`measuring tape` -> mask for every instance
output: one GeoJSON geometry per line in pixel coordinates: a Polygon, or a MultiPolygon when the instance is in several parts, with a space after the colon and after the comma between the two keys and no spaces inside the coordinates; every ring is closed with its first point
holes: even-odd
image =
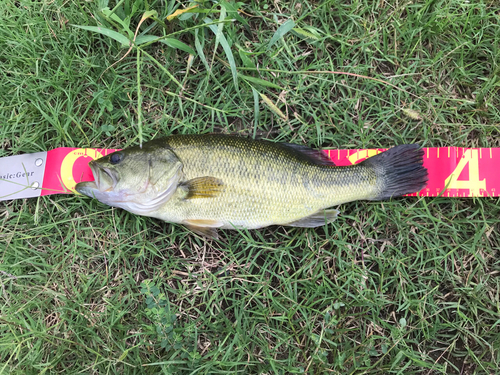
{"type": "MultiPolygon", "coordinates": [[[[439,195],[447,197],[492,197],[500,195],[500,174],[497,169],[500,165],[500,148],[472,148],[450,147],[442,147],[438,148],[424,148],[423,166],[428,169],[429,179],[426,187],[419,192],[407,196],[418,196],[435,197],[439,195]]],[[[387,149],[373,149],[369,150],[329,150],[325,151],[333,162],[339,166],[346,166],[354,164],[387,149]]]]}
{"type": "MultiPolygon", "coordinates": [[[[94,160],[111,153],[119,149],[67,148],[59,148],[48,151],[0,158],[0,201],[36,197],[54,194],[75,194],[75,185],[79,182],[93,180],[93,175],[88,165],[89,161],[94,160]]],[[[500,196],[500,174],[497,169],[500,165],[500,148],[475,148],[442,147],[438,148],[424,148],[424,166],[428,169],[429,179],[427,186],[419,192],[407,196],[433,197],[440,195],[447,197],[493,197],[500,196]]],[[[371,149],[367,150],[323,150],[337,166],[346,166],[355,164],[387,149],[371,149]]]]}

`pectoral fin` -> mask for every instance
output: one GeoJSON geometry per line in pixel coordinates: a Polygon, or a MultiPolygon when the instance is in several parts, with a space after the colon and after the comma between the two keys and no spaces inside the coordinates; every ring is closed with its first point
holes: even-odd
{"type": "Polygon", "coordinates": [[[334,209],[329,209],[325,210],[322,210],[314,214],[298,220],[290,223],[285,224],[288,226],[312,228],[321,226],[334,221],[339,213],[339,211],[334,209]]]}
{"type": "Polygon", "coordinates": [[[205,198],[209,198],[216,197],[224,191],[224,183],[219,179],[209,176],[205,176],[192,179],[183,183],[181,186],[188,191],[184,199],[205,198]]]}
{"type": "Polygon", "coordinates": [[[214,220],[184,220],[183,223],[187,228],[196,233],[202,236],[215,239],[218,239],[217,229],[223,225],[221,222],[214,220]]]}

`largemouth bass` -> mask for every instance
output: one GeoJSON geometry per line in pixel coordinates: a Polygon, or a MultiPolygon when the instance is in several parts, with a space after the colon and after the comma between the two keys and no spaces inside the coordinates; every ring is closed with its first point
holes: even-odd
{"type": "Polygon", "coordinates": [[[222,135],[175,135],[168,137],[118,151],[89,163],[95,179],[91,182],[82,182],[76,185],[77,191],[108,205],[121,208],[136,214],[153,217],[169,222],[183,224],[195,232],[210,237],[217,237],[217,228],[232,229],[242,228],[253,229],[274,225],[282,225],[300,227],[317,227],[333,221],[338,213],[332,206],[356,200],[382,200],[421,190],[427,183],[427,171],[422,164],[423,151],[416,145],[405,145],[397,146],[353,166],[337,167],[320,152],[303,146],[222,135]]]}

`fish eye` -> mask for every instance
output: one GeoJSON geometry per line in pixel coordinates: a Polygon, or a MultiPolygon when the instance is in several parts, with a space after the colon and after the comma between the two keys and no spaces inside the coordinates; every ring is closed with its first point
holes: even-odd
{"type": "Polygon", "coordinates": [[[123,154],[121,153],[113,153],[110,157],[110,163],[114,165],[115,165],[121,162],[123,158],[123,154]]]}

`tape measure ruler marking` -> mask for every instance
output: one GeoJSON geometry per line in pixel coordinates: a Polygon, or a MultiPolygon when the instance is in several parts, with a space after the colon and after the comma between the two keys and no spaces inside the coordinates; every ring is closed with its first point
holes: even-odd
{"type": "MultiPolygon", "coordinates": [[[[89,161],[97,159],[113,152],[118,149],[68,148],[63,147],[48,151],[0,158],[0,201],[35,197],[56,194],[72,194],[77,182],[93,180],[93,175],[88,165],[89,161]]],[[[428,185],[421,191],[407,196],[422,196],[435,197],[441,194],[445,197],[495,197],[500,195],[500,174],[497,169],[500,164],[500,148],[479,148],[441,147],[439,148],[424,148],[424,166],[428,169],[429,175],[428,185]]],[[[352,150],[341,149],[337,150],[323,150],[337,166],[347,166],[357,163],[387,149],[360,149],[352,150]]]]}

